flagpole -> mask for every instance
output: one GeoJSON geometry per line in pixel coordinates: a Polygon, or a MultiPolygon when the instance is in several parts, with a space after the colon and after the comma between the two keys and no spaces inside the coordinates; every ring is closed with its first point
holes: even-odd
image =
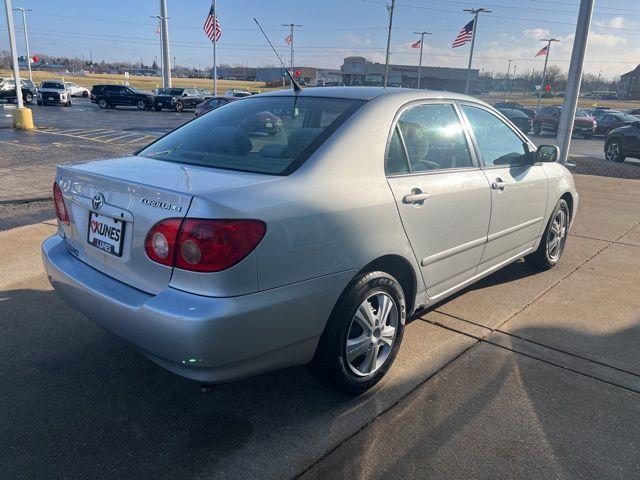
{"type": "Polygon", "coordinates": [[[216,54],[217,32],[218,34],[217,23],[216,0],[212,0],[213,12],[213,26],[214,30],[213,39],[213,80],[214,96],[217,96],[217,61],[216,54]]]}
{"type": "Polygon", "coordinates": [[[556,42],[560,40],[553,38],[549,39],[540,39],[547,42],[547,51],[545,56],[545,60],[543,69],[541,85],[540,91],[538,93],[538,97],[537,101],[536,110],[538,110],[540,106],[541,101],[541,97],[546,81],[546,72],[548,60],[550,52],[550,46],[552,42],[556,42]]]}
{"type": "Polygon", "coordinates": [[[469,93],[470,80],[473,55],[478,24],[479,13],[491,13],[491,11],[484,8],[474,8],[472,9],[465,9],[462,11],[468,12],[474,14],[473,28],[470,52],[468,65],[466,82],[465,87],[465,94],[469,93]]]}
{"type": "Polygon", "coordinates": [[[420,44],[419,65],[418,69],[417,84],[417,89],[420,89],[421,79],[421,74],[423,55],[423,50],[424,36],[427,35],[432,35],[430,34],[432,33],[423,31],[424,32],[414,32],[414,34],[418,34],[421,35],[420,44]]]}

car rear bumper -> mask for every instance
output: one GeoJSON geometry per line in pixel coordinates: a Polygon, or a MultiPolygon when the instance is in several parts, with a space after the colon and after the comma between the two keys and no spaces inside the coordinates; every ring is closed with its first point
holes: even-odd
{"type": "Polygon", "coordinates": [[[198,381],[215,383],[228,381],[283,367],[304,364],[310,361],[331,311],[341,292],[355,274],[353,269],[273,289],[242,296],[221,298],[201,296],[169,288],[157,295],[145,293],[105,275],[80,261],[67,251],[66,241],[57,234],[42,242],[43,262],[52,285],[66,302],[103,327],[138,347],[144,355],[161,366],[179,375],[198,381]]]}

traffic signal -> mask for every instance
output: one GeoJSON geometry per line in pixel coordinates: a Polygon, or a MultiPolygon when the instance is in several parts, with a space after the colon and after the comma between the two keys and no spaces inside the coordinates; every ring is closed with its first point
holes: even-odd
{"type": "Polygon", "coordinates": [[[294,76],[297,78],[301,77],[301,72],[300,70],[296,70],[294,73],[294,76]]]}
{"type": "Polygon", "coordinates": [[[550,92],[552,88],[550,84],[547,84],[545,88],[546,93],[547,92],[550,92]]]}

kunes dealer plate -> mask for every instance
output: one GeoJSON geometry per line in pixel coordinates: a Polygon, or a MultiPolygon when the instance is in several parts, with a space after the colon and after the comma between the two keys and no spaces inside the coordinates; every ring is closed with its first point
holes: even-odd
{"type": "Polygon", "coordinates": [[[122,255],[122,250],[125,222],[114,218],[98,214],[92,211],[90,213],[87,241],[90,245],[109,253],[119,257],[122,255]]]}

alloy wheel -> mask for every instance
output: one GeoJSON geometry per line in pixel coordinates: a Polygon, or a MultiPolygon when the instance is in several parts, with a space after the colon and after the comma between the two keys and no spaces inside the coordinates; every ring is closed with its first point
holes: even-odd
{"type": "Polygon", "coordinates": [[[605,156],[608,161],[616,161],[617,159],[620,155],[620,144],[616,141],[612,141],[607,144],[605,151],[605,156]]]}
{"type": "Polygon", "coordinates": [[[348,331],[346,343],[346,360],[351,370],[358,376],[368,376],[374,373],[384,365],[392,350],[396,336],[399,318],[398,309],[395,301],[389,294],[382,292],[376,292],[367,297],[360,305],[353,317],[348,331]]]}
{"type": "Polygon", "coordinates": [[[547,255],[551,261],[557,261],[561,256],[566,238],[568,218],[567,213],[561,208],[556,214],[552,222],[548,232],[547,245],[547,255]]]}

